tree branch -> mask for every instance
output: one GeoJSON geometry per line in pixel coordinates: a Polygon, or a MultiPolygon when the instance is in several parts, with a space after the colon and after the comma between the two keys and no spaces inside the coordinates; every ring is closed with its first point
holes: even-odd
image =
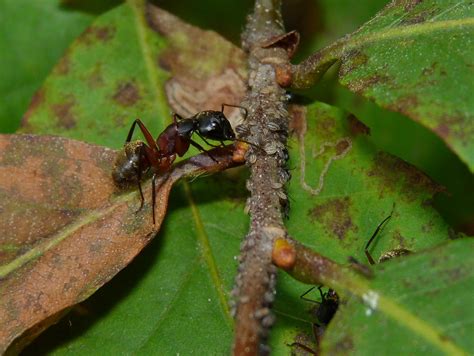
{"type": "Polygon", "coordinates": [[[290,177],[286,169],[287,152],[286,145],[288,130],[288,116],[285,92],[277,83],[273,64],[289,64],[288,51],[278,46],[268,47],[268,42],[284,33],[280,9],[281,0],[256,0],[253,14],[249,16],[247,25],[242,39],[243,47],[249,54],[249,84],[250,90],[242,105],[248,108],[249,116],[241,131],[245,139],[261,148],[250,147],[246,155],[247,163],[250,167],[251,175],[246,185],[252,196],[248,199],[248,207],[251,217],[250,231],[242,244],[239,271],[233,293],[235,297],[236,334],[233,351],[235,355],[246,355],[265,354],[269,351],[265,341],[274,318],[270,311],[271,304],[274,298],[276,278],[276,268],[272,263],[272,249],[275,238],[286,236],[282,214],[289,207],[284,185],[290,177]]]}

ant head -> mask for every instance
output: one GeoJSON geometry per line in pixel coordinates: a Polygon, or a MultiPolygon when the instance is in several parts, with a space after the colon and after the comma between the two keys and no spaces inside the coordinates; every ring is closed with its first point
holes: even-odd
{"type": "Polygon", "coordinates": [[[204,111],[196,116],[197,124],[197,130],[199,134],[206,138],[218,141],[231,140],[235,140],[235,134],[228,120],[225,116],[221,111],[204,111]]]}

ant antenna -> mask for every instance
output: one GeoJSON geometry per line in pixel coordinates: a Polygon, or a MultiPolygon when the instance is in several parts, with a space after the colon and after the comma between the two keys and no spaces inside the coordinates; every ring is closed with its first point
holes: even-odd
{"type": "Polygon", "coordinates": [[[237,105],[226,104],[222,104],[221,108],[221,112],[224,113],[224,108],[225,106],[230,107],[234,107],[244,111],[244,119],[245,121],[248,115],[248,111],[245,107],[237,105]]]}

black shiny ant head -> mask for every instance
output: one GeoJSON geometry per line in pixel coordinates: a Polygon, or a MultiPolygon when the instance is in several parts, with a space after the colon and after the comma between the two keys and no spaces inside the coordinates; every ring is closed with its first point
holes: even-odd
{"type": "Polygon", "coordinates": [[[195,116],[195,128],[198,133],[202,136],[206,138],[218,141],[231,140],[235,140],[235,134],[228,120],[225,116],[223,112],[219,111],[202,111],[195,116]]]}
{"type": "Polygon", "coordinates": [[[120,188],[126,188],[133,184],[137,184],[140,180],[142,175],[149,167],[146,160],[143,159],[143,150],[144,142],[140,141],[133,141],[125,144],[124,147],[117,156],[112,173],[113,180],[116,186],[120,188]]]}

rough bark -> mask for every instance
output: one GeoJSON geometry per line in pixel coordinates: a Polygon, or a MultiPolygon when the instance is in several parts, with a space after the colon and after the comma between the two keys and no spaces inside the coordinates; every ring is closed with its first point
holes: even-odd
{"type": "Polygon", "coordinates": [[[270,309],[275,294],[276,268],[272,263],[272,247],[276,238],[285,236],[283,217],[288,208],[288,201],[285,190],[285,183],[290,179],[286,166],[287,155],[286,146],[288,131],[288,113],[286,109],[287,99],[284,91],[277,83],[274,66],[288,64],[288,52],[280,46],[267,46],[274,38],[278,38],[284,34],[280,8],[281,2],[276,0],[257,0],[253,13],[249,16],[246,29],[243,35],[243,48],[249,53],[249,91],[242,105],[248,108],[249,116],[241,131],[242,137],[261,148],[251,147],[246,157],[251,173],[247,186],[251,194],[247,205],[251,218],[250,230],[242,245],[239,270],[234,291],[235,301],[236,336],[233,351],[235,355],[246,355],[265,354],[269,351],[265,341],[274,319],[270,309]]]}

